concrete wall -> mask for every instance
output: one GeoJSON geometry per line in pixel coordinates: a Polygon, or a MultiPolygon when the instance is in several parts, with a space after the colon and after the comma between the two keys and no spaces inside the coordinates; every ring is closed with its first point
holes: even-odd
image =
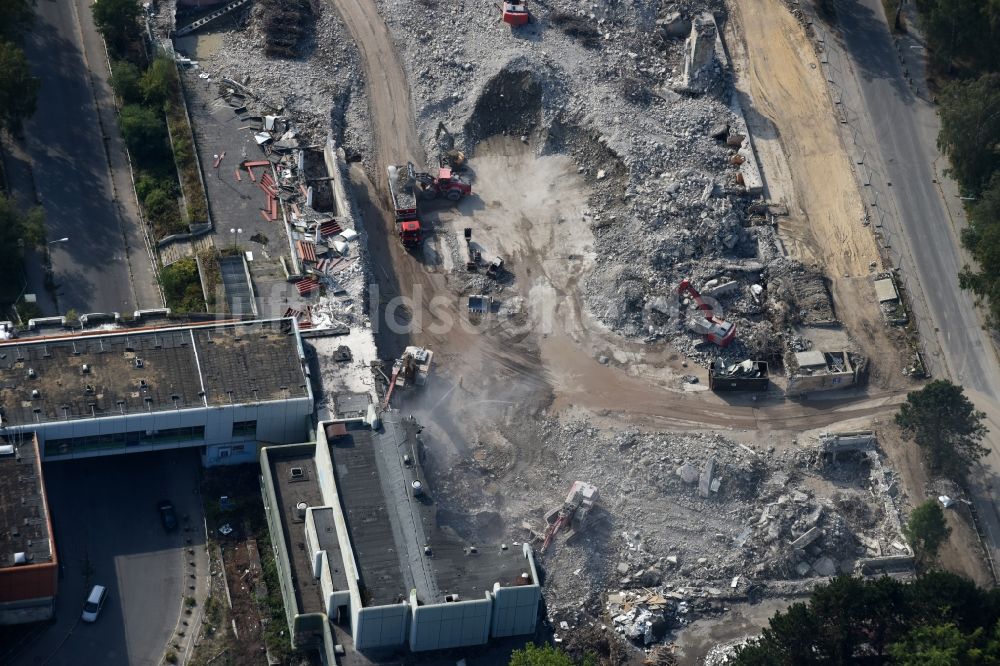
{"type": "Polygon", "coordinates": [[[360,650],[367,649],[398,647],[405,644],[410,616],[410,607],[406,602],[398,604],[352,609],[352,632],[356,649],[360,650]]]}
{"type": "Polygon", "coordinates": [[[523,544],[522,549],[525,559],[525,568],[531,575],[533,584],[513,587],[501,587],[497,583],[493,589],[494,603],[490,634],[494,637],[504,637],[534,633],[537,621],[539,605],[541,598],[541,590],[538,584],[538,574],[531,548],[528,544],[523,544]]]}
{"type": "Polygon", "coordinates": [[[49,620],[54,616],[54,597],[44,597],[12,602],[0,603],[0,625],[24,624],[49,620]]]}
{"type": "Polygon", "coordinates": [[[409,638],[410,649],[415,652],[485,644],[489,638],[491,617],[493,605],[490,595],[486,593],[483,599],[417,606],[416,593],[411,591],[410,603],[412,610],[409,638]]]}
{"type": "MultiPolygon", "coordinates": [[[[312,411],[312,398],[305,396],[293,399],[237,405],[118,415],[68,421],[45,422],[26,426],[9,426],[6,433],[34,432],[38,435],[43,460],[61,460],[127,453],[248,441],[246,437],[233,438],[233,423],[243,421],[257,420],[256,440],[271,443],[291,443],[306,440],[308,433],[308,424],[312,411]],[[132,432],[155,431],[201,426],[205,428],[204,439],[76,451],[71,449],[67,454],[56,454],[45,450],[45,442],[52,439],[77,438],[132,432]]],[[[248,457],[242,463],[253,459],[248,457]]]]}
{"type": "Polygon", "coordinates": [[[844,371],[846,372],[811,375],[794,375],[789,378],[786,392],[789,396],[807,392],[832,390],[846,388],[855,384],[856,380],[854,372],[844,371]]]}

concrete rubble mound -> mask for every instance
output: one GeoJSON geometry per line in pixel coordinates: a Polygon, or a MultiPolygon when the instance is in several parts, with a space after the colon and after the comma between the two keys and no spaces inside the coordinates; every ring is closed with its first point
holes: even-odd
{"type": "MultiPolygon", "coordinates": [[[[577,626],[603,616],[615,632],[639,645],[653,644],[702,615],[720,613],[728,602],[801,593],[837,574],[885,570],[906,571],[911,555],[898,520],[896,474],[885,467],[872,434],[827,435],[794,445],[749,446],[718,435],[601,430],[586,422],[542,421],[541,432],[520,432],[516,425],[505,435],[512,443],[525,436],[545,441],[554,463],[533,473],[520,469],[512,479],[506,476],[512,470],[509,458],[473,460],[469,471],[502,479],[505,498],[501,512],[512,538],[541,542],[546,533],[545,515],[561,502],[567,486],[576,478],[600,478],[601,510],[607,515],[568,541],[554,540],[543,558],[547,572],[546,597],[551,622],[577,626]],[[538,505],[539,488],[550,501],[538,505]],[[621,470],[612,476],[601,471],[621,470]]],[[[472,479],[462,483],[452,476],[440,486],[457,507],[483,504],[472,479]]]]}

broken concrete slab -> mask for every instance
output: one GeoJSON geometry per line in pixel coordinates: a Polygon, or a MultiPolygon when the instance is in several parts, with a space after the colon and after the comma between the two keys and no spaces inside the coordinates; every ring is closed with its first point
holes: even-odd
{"type": "Polygon", "coordinates": [[[794,549],[802,549],[816,541],[824,533],[821,527],[813,527],[793,541],[790,546],[794,549]]]}
{"type": "Polygon", "coordinates": [[[701,497],[706,498],[710,496],[711,490],[711,484],[713,477],[716,464],[716,459],[713,457],[708,460],[703,468],[699,478],[699,493],[701,497]]]}

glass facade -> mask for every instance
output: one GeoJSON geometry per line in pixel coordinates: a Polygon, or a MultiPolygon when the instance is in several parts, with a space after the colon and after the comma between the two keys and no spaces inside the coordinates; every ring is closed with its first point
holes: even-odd
{"type": "Polygon", "coordinates": [[[106,451],[117,450],[124,453],[130,447],[196,442],[205,440],[205,426],[192,426],[179,428],[163,429],[152,431],[140,431],[104,434],[82,437],[60,438],[47,438],[45,442],[45,457],[57,456],[96,451],[106,451]]]}

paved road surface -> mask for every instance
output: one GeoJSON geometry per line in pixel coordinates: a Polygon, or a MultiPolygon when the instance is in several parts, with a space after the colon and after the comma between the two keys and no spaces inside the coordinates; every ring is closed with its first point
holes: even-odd
{"type": "Polygon", "coordinates": [[[843,0],[836,5],[840,41],[827,40],[834,89],[841,93],[848,122],[857,129],[864,162],[873,173],[871,187],[879,191],[880,204],[887,213],[886,228],[892,246],[891,253],[915,293],[914,309],[930,354],[930,364],[935,376],[948,377],[961,384],[990,420],[993,454],[986,459],[985,488],[977,480],[971,488],[995,553],[1000,556],[1000,525],[996,510],[996,498],[988,496],[1000,468],[1000,365],[972,296],[958,287],[957,274],[967,259],[959,244],[958,231],[965,223],[959,207],[945,197],[954,198],[955,186],[941,173],[945,164],[935,145],[940,122],[926,92],[920,44],[909,37],[903,40],[898,51],[891,38],[879,0],[843,0]],[[916,82],[916,89],[907,83],[903,67],[916,82]]]}
{"type": "MultiPolygon", "coordinates": [[[[122,175],[112,180],[109,163],[120,173],[124,159],[116,123],[104,124],[110,132],[106,142],[102,137],[102,122],[95,99],[105,105],[109,100],[106,81],[93,87],[87,64],[96,72],[106,72],[102,52],[97,50],[88,8],[82,3],[38,2],[35,25],[26,38],[25,50],[34,73],[41,78],[37,115],[26,125],[26,154],[31,158],[37,195],[46,211],[48,239],[70,238],[70,242],[50,245],[60,311],[133,311],[138,303],[143,307],[155,307],[158,300],[151,265],[136,228],[124,235],[123,230],[136,223],[122,218],[114,195],[116,182],[121,187],[122,175]],[[129,234],[136,249],[130,254],[125,240],[129,234]],[[137,290],[133,289],[130,271],[136,276],[137,290]]],[[[134,215],[134,200],[130,209],[123,203],[121,213],[134,215]]],[[[125,203],[131,189],[123,189],[121,200],[125,203]]]]}
{"type": "Polygon", "coordinates": [[[201,463],[195,449],[172,451],[51,463],[44,465],[45,481],[54,522],[55,540],[64,571],[57,600],[57,620],[12,661],[13,666],[101,664],[105,666],[157,666],[180,617],[183,596],[189,595],[184,539],[191,537],[195,548],[205,550],[200,496],[194,494],[201,463]],[[95,583],[109,586],[110,596],[96,623],[78,622],[88,587],[95,583]],[[188,514],[192,531],[164,532],[155,505],[161,497],[173,500],[179,517],[188,514]],[[88,578],[85,564],[88,560],[92,571],[88,578]]]}

